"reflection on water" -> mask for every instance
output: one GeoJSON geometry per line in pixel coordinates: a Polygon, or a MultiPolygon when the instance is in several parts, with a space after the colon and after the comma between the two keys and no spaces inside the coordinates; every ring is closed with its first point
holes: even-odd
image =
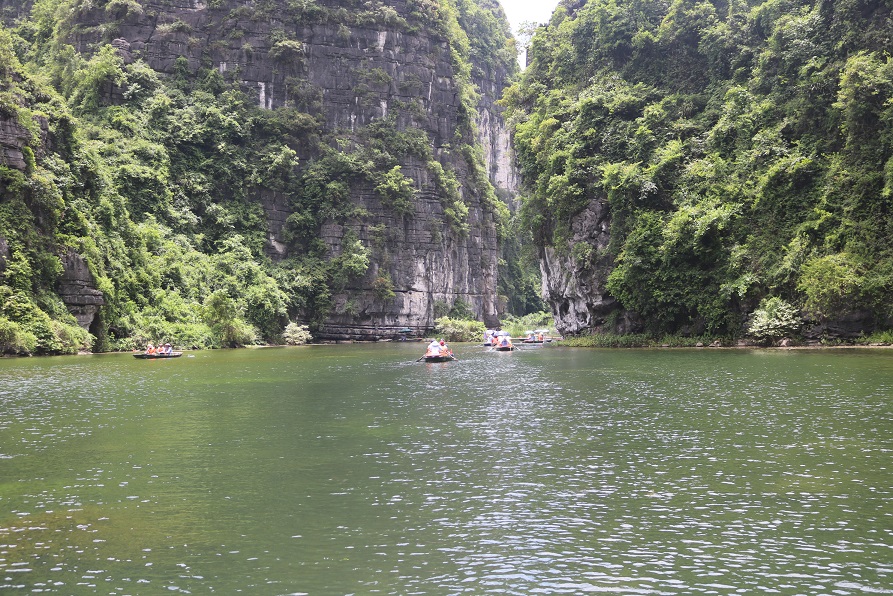
{"type": "Polygon", "coordinates": [[[459,593],[570,594],[893,593],[893,474],[889,468],[893,440],[893,351],[570,350],[536,346],[509,353],[488,352],[476,346],[458,346],[459,361],[440,364],[415,363],[419,346],[412,343],[207,352],[171,361],[137,361],[126,355],[0,361],[0,587],[25,592],[74,593],[455,594],[459,593]]]}

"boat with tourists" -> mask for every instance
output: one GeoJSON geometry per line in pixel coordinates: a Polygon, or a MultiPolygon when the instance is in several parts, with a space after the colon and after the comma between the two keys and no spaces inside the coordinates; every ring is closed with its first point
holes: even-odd
{"type": "Polygon", "coordinates": [[[512,338],[511,338],[509,333],[504,331],[498,333],[495,339],[492,349],[496,351],[512,351],[516,349],[512,342],[512,338]]]}
{"type": "Polygon", "coordinates": [[[418,359],[417,361],[434,362],[446,362],[456,359],[452,351],[448,346],[443,339],[439,340],[434,339],[427,347],[425,355],[418,359]]]}
{"type": "Polygon", "coordinates": [[[141,353],[136,353],[132,355],[138,359],[149,359],[174,358],[182,356],[182,352],[173,351],[171,343],[159,344],[157,348],[151,343],[149,343],[145,351],[141,353]]]}
{"type": "Polygon", "coordinates": [[[547,337],[548,330],[542,329],[534,331],[532,330],[525,331],[525,337],[521,339],[521,343],[532,344],[539,344],[551,342],[553,338],[547,337]]]}
{"type": "Polygon", "coordinates": [[[137,353],[132,355],[138,359],[153,359],[176,358],[182,356],[182,352],[172,352],[168,353],[137,353]]]}

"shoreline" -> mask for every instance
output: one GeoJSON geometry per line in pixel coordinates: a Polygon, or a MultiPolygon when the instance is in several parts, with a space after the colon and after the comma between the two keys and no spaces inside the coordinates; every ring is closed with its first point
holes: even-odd
{"type": "MultiPolygon", "coordinates": [[[[582,349],[634,349],[671,350],[675,349],[752,350],[780,350],[795,351],[853,349],[865,349],[880,350],[893,349],[893,344],[880,342],[860,344],[810,344],[788,345],[763,345],[747,343],[740,343],[733,345],[725,345],[716,341],[709,344],[701,342],[694,344],[669,344],[665,342],[658,344],[633,343],[626,345],[601,345],[594,343],[588,345],[565,339],[539,344],[523,344],[529,346],[546,347],[558,347],[582,349]]],[[[329,340],[296,345],[284,344],[269,344],[222,348],[184,348],[178,351],[195,353],[209,351],[278,348],[288,348],[322,346],[388,343],[405,343],[393,340],[329,340]]],[[[67,354],[41,354],[37,355],[7,354],[0,355],[1,359],[34,358],[68,356],[85,356],[140,353],[139,350],[98,352],[83,351],[67,354]]],[[[467,344],[482,345],[477,342],[449,342],[453,344],[467,344]]],[[[417,343],[422,340],[416,340],[411,343],[417,343]]]]}

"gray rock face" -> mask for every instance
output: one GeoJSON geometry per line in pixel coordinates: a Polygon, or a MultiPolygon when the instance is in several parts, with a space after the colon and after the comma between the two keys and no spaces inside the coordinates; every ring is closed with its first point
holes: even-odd
{"type": "Polygon", "coordinates": [[[572,221],[572,238],[568,245],[558,250],[547,246],[540,250],[540,264],[542,275],[543,295],[552,310],[557,330],[564,335],[593,331],[606,331],[629,332],[637,330],[636,320],[628,314],[613,322],[611,329],[606,328],[606,316],[619,309],[616,300],[607,293],[605,286],[612,264],[610,258],[604,256],[610,238],[609,234],[610,220],[608,206],[602,198],[596,198],[572,221]]]}
{"type": "Polygon", "coordinates": [[[517,193],[519,186],[519,176],[517,170],[510,131],[502,116],[503,109],[495,104],[495,100],[499,99],[508,85],[504,73],[498,69],[487,69],[473,79],[481,95],[478,107],[477,134],[484,153],[484,159],[491,182],[498,190],[504,191],[502,194],[513,199],[517,193]]]}
{"type": "Polygon", "coordinates": [[[26,164],[23,153],[24,148],[30,142],[30,133],[15,120],[0,113],[0,163],[22,171],[26,170],[26,164]]]}
{"type": "Polygon", "coordinates": [[[876,329],[878,325],[877,317],[870,311],[863,308],[852,312],[847,315],[831,320],[808,320],[802,330],[802,336],[809,341],[819,341],[825,338],[837,338],[851,340],[859,337],[876,329]]]}
{"type": "Polygon", "coordinates": [[[14,25],[18,20],[26,18],[30,13],[33,4],[33,0],[0,0],[0,23],[9,26],[14,25]]]}
{"type": "Polygon", "coordinates": [[[0,275],[2,275],[5,271],[10,258],[10,253],[7,239],[3,237],[0,237],[0,275]]]}
{"type": "MultiPolygon", "coordinates": [[[[397,219],[383,210],[373,213],[373,219],[385,224],[384,253],[380,260],[391,262],[387,268],[382,262],[373,262],[362,282],[336,298],[335,308],[326,326],[327,337],[339,339],[391,337],[399,328],[408,327],[422,334],[432,327],[437,303],[452,304],[457,297],[477,308],[485,320],[496,321],[495,298],[497,256],[494,220],[491,215],[478,213],[470,214],[471,233],[468,238],[459,240],[444,231],[441,225],[420,226],[419,221],[431,223],[442,220],[443,208],[438,198],[431,193],[425,193],[417,201],[416,212],[412,218],[397,219]],[[394,282],[395,298],[383,301],[367,288],[383,273],[388,273],[394,282]]],[[[338,253],[345,229],[332,223],[324,227],[322,233],[326,242],[338,253]]],[[[357,222],[348,226],[364,241],[375,242],[369,235],[369,226],[357,222]]]]}
{"type": "Polygon", "coordinates": [[[61,256],[63,271],[58,283],[58,292],[60,297],[77,320],[80,326],[88,330],[101,306],[105,304],[103,293],[95,288],[95,281],[83,257],[73,251],[69,251],[61,256]]]}
{"type": "MultiPolygon", "coordinates": [[[[422,128],[429,136],[434,154],[457,174],[468,211],[469,234],[459,234],[445,224],[444,206],[424,165],[409,160],[400,167],[415,185],[418,199],[413,213],[402,217],[385,207],[371,189],[355,189],[351,200],[369,214],[356,220],[325,224],[321,233],[333,256],[338,255],[345,232],[351,229],[372,252],[369,272],[335,298],[335,309],[320,330],[322,338],[369,339],[392,336],[403,326],[423,332],[433,328],[435,305],[463,300],[490,326],[498,323],[496,284],[498,253],[494,211],[467,182],[472,177],[467,163],[455,145],[460,127],[460,86],[452,65],[448,40],[424,27],[413,13],[420,8],[400,0],[381,6],[369,2],[356,7],[369,13],[369,18],[333,19],[349,3],[327,0],[307,4],[322,12],[309,15],[284,0],[273,10],[234,0],[207,3],[199,0],[141,1],[141,10],[122,8],[116,22],[113,39],[102,39],[101,25],[110,18],[105,8],[83,8],[76,18],[80,26],[73,45],[85,52],[100,42],[112,43],[127,61],[142,59],[158,72],[173,73],[178,58],[184,58],[193,72],[209,65],[255,93],[258,107],[271,110],[288,104],[322,114],[326,131],[356,131],[378,119],[393,118],[398,128],[422,128]],[[373,283],[383,277],[390,278],[396,298],[379,298],[373,290],[373,283]]],[[[478,69],[480,100],[476,125],[488,175],[496,187],[511,192],[517,187],[507,131],[495,102],[505,85],[504,73],[478,69]]],[[[288,198],[268,189],[259,189],[255,199],[263,204],[267,217],[268,254],[275,258],[287,257],[287,245],[281,235],[289,210],[288,198]]]]}

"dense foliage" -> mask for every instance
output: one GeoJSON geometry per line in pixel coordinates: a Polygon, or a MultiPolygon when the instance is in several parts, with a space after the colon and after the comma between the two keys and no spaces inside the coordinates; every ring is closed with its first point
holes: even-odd
{"type": "Polygon", "coordinates": [[[472,342],[479,341],[483,335],[485,330],[485,326],[482,322],[471,319],[465,319],[445,317],[437,318],[434,333],[437,337],[444,339],[449,342],[472,342]]]}
{"type": "Polygon", "coordinates": [[[877,0],[806,1],[802,0],[592,0],[562,3],[548,26],[535,33],[522,81],[507,93],[526,193],[522,215],[537,244],[573,254],[584,269],[607,257],[613,265],[606,290],[642,318],[649,333],[736,334],[763,299],[774,297],[796,306],[808,317],[824,320],[856,315],[865,327],[889,326],[893,316],[893,92],[893,2],[877,0]],[[570,223],[592,200],[608,204],[611,220],[607,254],[574,244],[570,223]]]}
{"type": "MultiPolygon", "coordinates": [[[[178,60],[170,77],[156,72],[139,60],[128,64],[110,44],[82,54],[70,43],[73,35],[84,32],[78,15],[101,9],[108,18],[106,37],[112,36],[120,20],[145,10],[139,1],[36,0],[31,16],[0,32],[0,114],[27,130],[26,171],[0,165],[0,239],[8,245],[9,256],[0,272],[0,352],[47,353],[133,348],[147,341],[169,341],[183,347],[237,346],[260,342],[306,342],[298,317],[312,329],[332,310],[333,295],[367,272],[374,249],[346,233],[340,255],[330,255],[318,232],[323,223],[365,216],[349,198],[357,188],[371,188],[397,216],[411,211],[416,192],[400,164],[422,163],[435,185],[450,227],[459,235],[468,231],[467,211],[455,171],[434,154],[428,133],[388,118],[354,130],[324,130],[319,95],[295,82],[289,105],[273,110],[261,110],[239,82],[237,73],[224,74],[209,65],[195,72],[184,57],[178,60]],[[106,302],[89,333],[79,327],[55,293],[61,268],[59,255],[69,248],[84,256],[106,302]],[[274,263],[265,253],[267,225],[258,197],[268,192],[284,197],[292,214],[285,224],[290,258],[274,263]]],[[[463,156],[474,179],[463,182],[466,192],[478,193],[504,219],[506,206],[496,198],[473,144],[476,93],[470,77],[472,57],[505,63],[514,59],[509,35],[488,0],[409,1],[410,14],[402,16],[380,2],[350,3],[336,9],[308,0],[301,2],[258,2],[247,14],[252,19],[287,17],[297,22],[354,25],[376,23],[412,30],[431,30],[447,39],[462,99],[461,124],[453,151],[463,156]],[[470,40],[465,28],[482,32],[501,31],[501,36],[470,40]]],[[[276,60],[301,60],[303,44],[275,32],[270,55],[276,60]]],[[[393,283],[383,271],[372,285],[381,300],[394,299],[393,283]]],[[[357,86],[388,83],[386,72],[363,72],[357,86]]],[[[169,34],[186,25],[173,23],[158,34],[169,34]]]]}
{"type": "Polygon", "coordinates": [[[551,336],[555,333],[551,330],[554,322],[551,313],[544,311],[540,311],[521,316],[508,315],[502,322],[502,330],[509,332],[512,337],[527,337],[528,331],[549,330],[547,335],[551,336]]]}
{"type": "Polygon", "coordinates": [[[770,343],[781,338],[794,336],[798,332],[801,321],[795,308],[780,298],[773,296],[762,301],[759,308],[755,311],[748,327],[748,334],[759,341],[770,343]]]}

